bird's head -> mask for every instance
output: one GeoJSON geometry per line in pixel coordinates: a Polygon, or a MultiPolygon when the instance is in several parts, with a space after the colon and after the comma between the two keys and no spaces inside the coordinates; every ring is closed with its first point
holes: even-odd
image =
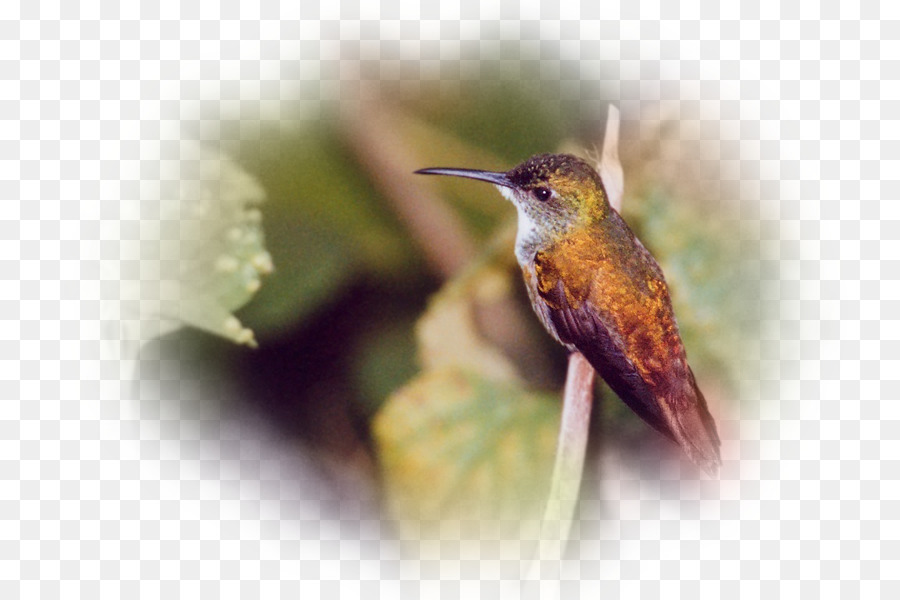
{"type": "Polygon", "coordinates": [[[533,157],[506,172],[498,172],[453,168],[431,168],[419,170],[415,173],[454,176],[484,181],[494,184],[502,194],[516,206],[519,214],[519,238],[527,234],[545,239],[557,236],[573,226],[584,225],[605,218],[609,213],[610,207],[600,175],[589,163],[578,157],[566,154],[541,154],[533,157]]]}

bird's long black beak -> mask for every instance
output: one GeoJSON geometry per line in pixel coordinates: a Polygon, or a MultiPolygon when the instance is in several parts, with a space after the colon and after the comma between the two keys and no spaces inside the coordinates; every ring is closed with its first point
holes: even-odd
{"type": "Polygon", "coordinates": [[[484,181],[497,185],[512,188],[513,185],[506,173],[467,169],[451,168],[427,168],[415,171],[416,174],[441,175],[460,177],[484,181]]]}

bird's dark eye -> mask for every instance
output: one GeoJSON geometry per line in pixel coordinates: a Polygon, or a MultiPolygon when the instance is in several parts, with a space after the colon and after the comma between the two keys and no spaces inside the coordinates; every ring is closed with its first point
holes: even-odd
{"type": "Polygon", "coordinates": [[[538,187],[533,190],[534,195],[536,199],[542,202],[546,201],[550,198],[552,194],[551,190],[545,187],[538,187]]]}

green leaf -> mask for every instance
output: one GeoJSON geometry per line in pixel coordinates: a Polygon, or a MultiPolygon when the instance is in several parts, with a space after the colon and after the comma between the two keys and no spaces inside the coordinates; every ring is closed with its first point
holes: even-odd
{"type": "Polygon", "coordinates": [[[478,372],[499,379],[513,380],[517,378],[515,367],[505,355],[482,336],[475,321],[474,311],[477,303],[495,301],[511,293],[508,273],[498,265],[490,262],[480,262],[449,283],[432,299],[428,309],[417,325],[420,361],[425,369],[438,369],[446,367],[458,367],[478,372]]]}
{"type": "Polygon", "coordinates": [[[559,420],[559,403],[553,396],[529,391],[517,382],[493,378],[460,368],[448,367],[425,372],[392,396],[375,418],[373,428],[383,475],[388,508],[404,539],[415,541],[450,538],[511,540],[532,538],[542,512],[552,467],[559,420]]]}

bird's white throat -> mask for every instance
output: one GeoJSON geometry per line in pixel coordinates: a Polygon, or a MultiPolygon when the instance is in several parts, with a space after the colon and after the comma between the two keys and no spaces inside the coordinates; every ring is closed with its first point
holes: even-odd
{"type": "Polygon", "coordinates": [[[532,259],[538,240],[538,229],[531,217],[523,207],[519,199],[516,198],[515,191],[507,186],[496,186],[498,191],[516,207],[518,215],[517,236],[516,235],[515,253],[519,264],[524,267],[532,259]]]}

